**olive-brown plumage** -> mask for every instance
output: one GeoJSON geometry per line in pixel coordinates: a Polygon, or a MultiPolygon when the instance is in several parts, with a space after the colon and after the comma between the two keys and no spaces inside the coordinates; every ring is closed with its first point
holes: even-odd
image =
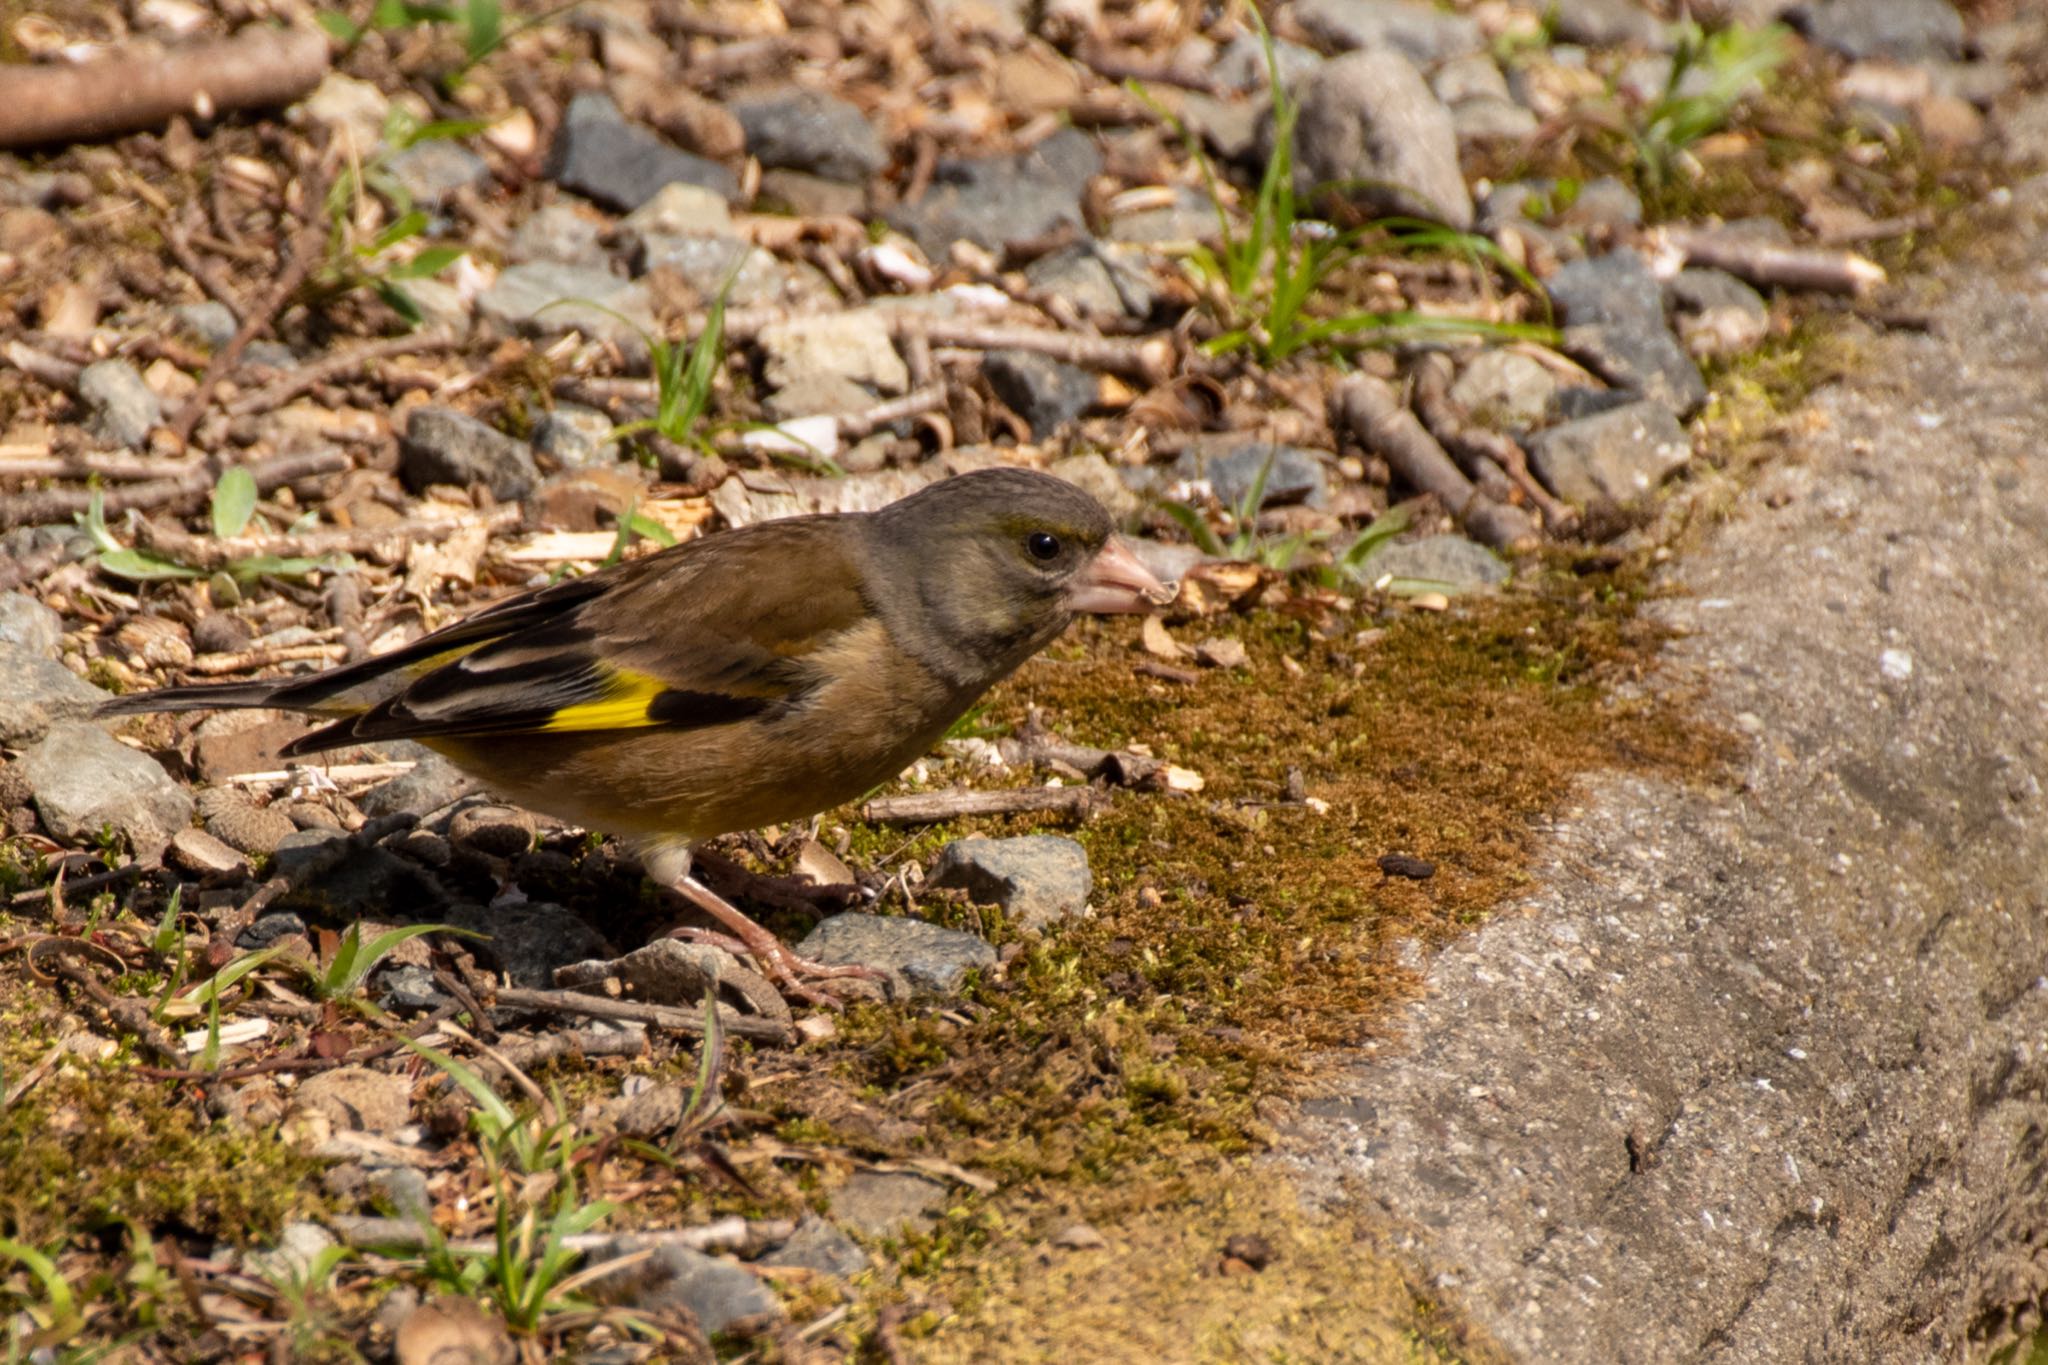
{"type": "Polygon", "coordinates": [[[537,810],[632,839],[646,853],[649,870],[734,927],[769,968],[787,977],[801,963],[688,877],[688,847],[710,836],[808,816],[857,797],[914,762],[988,689],[1056,637],[1079,611],[1139,611],[1169,595],[1112,536],[1108,515],[1082,490],[1040,473],[996,468],[943,481],[873,513],[792,518],[718,534],[500,603],[392,653],[308,677],[168,689],[111,702],[108,713],[232,706],[278,707],[335,718],[291,746],[294,753],[382,739],[411,738],[438,750],[501,794],[537,810]]]}

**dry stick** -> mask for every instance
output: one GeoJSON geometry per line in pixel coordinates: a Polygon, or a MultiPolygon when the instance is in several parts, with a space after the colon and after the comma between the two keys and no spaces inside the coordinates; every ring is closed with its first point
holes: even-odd
{"type": "Polygon", "coordinates": [[[1470,535],[1496,548],[1524,546],[1538,539],[1537,526],[1526,511],[1483,497],[1387,383],[1362,373],[1342,382],[1333,393],[1330,403],[1332,427],[1349,432],[1362,446],[1381,457],[1409,486],[1436,497],[1470,535]]]}
{"type": "Polygon", "coordinates": [[[1689,265],[1720,269],[1755,284],[1854,295],[1862,294],[1886,282],[1886,271],[1872,260],[1854,252],[1779,244],[1723,229],[1703,229],[1669,225],[1648,235],[1653,254],[1673,253],[1689,265]]]}
{"type": "Polygon", "coordinates": [[[861,807],[864,820],[894,825],[912,825],[936,823],[964,816],[1042,812],[1059,812],[1084,818],[1091,814],[1099,798],[1090,787],[1065,787],[988,790],[958,788],[875,799],[861,807]]]}
{"type": "MultiPolygon", "coordinates": [[[[1102,369],[1159,384],[1170,377],[1181,352],[1170,334],[1158,333],[1141,337],[1110,337],[1038,327],[896,312],[883,314],[882,320],[899,342],[921,337],[927,344],[975,350],[1018,350],[1042,354],[1084,368],[1102,369]]],[[[725,336],[733,342],[750,342],[765,328],[794,319],[796,315],[786,309],[751,309],[728,312],[722,325],[725,336]]],[[[687,321],[685,333],[694,338],[708,325],[708,315],[696,315],[687,321]]]]}
{"type": "Polygon", "coordinates": [[[317,557],[342,553],[366,555],[388,563],[402,562],[408,545],[440,542],[459,532],[481,527],[494,534],[518,523],[522,514],[518,505],[505,505],[483,514],[431,519],[410,519],[389,525],[222,538],[193,534],[180,527],[160,522],[142,522],[136,530],[139,543],[194,569],[211,570],[257,556],[317,557]]]}
{"type": "Polygon", "coordinates": [[[97,479],[116,482],[154,480],[206,472],[206,462],[201,460],[167,460],[115,451],[57,456],[0,457],[0,478],[24,478],[97,479]]]}
{"type": "Polygon", "coordinates": [[[278,381],[236,399],[224,408],[231,416],[239,416],[270,410],[315,387],[361,369],[379,360],[410,354],[422,354],[454,348],[461,344],[458,338],[446,332],[432,331],[418,334],[384,339],[362,345],[295,369],[278,381]]]}
{"type": "MultiPolygon", "coordinates": [[[[1416,371],[1415,409],[1433,436],[1475,477],[1498,466],[1494,479],[1503,471],[1515,490],[1538,508],[1548,529],[1559,534],[1566,532],[1579,521],[1575,511],[1549,493],[1529,472],[1525,451],[1509,436],[1469,423],[1448,396],[1453,367],[1449,357],[1439,352],[1424,356],[1416,371]]],[[[1481,491],[1501,500],[1481,482],[1481,491]]]]}
{"type": "MultiPolygon", "coordinates": [[[[180,509],[202,502],[212,488],[213,474],[204,463],[183,469],[173,477],[149,480],[103,491],[104,510],[109,517],[129,510],[180,509]]],[[[0,497],[0,528],[65,520],[89,508],[93,494],[89,489],[51,489],[0,497]]],[[[276,456],[246,465],[262,492],[306,478],[342,471],[350,467],[348,455],[336,450],[314,450],[276,456]]]]}
{"type": "MultiPolygon", "coordinates": [[[[248,314],[229,342],[214,354],[200,377],[194,392],[168,425],[181,447],[188,443],[194,427],[206,410],[216,384],[239,364],[241,354],[256,337],[272,328],[279,313],[316,266],[325,250],[327,237],[324,226],[308,225],[301,227],[293,239],[289,261],[269,293],[248,314]]],[[[326,197],[325,177],[318,177],[308,188],[306,201],[309,212],[318,212],[326,197]]]]}
{"type": "MultiPolygon", "coordinates": [[[[705,1020],[701,1011],[654,1004],[613,1000],[568,990],[543,990],[503,987],[496,992],[494,1002],[497,1006],[639,1022],[691,1035],[702,1035],[705,1020]]],[[[721,1027],[727,1033],[741,1038],[780,1043],[789,1042],[789,1031],[782,1025],[769,1020],[740,1016],[720,1007],[721,1027]]]]}
{"type": "Polygon", "coordinates": [[[220,276],[217,270],[194,250],[184,230],[176,223],[167,219],[164,225],[165,243],[176,262],[212,299],[227,308],[239,327],[245,316],[245,304],[220,276]]]}
{"type": "Polygon", "coordinates": [[[23,372],[48,387],[67,392],[75,391],[79,375],[84,367],[38,349],[18,340],[10,340],[0,348],[0,355],[23,372]]]}
{"type": "Polygon", "coordinates": [[[344,661],[353,662],[368,656],[368,645],[362,629],[363,611],[359,579],[355,572],[336,572],[329,583],[326,598],[326,606],[331,623],[340,630],[344,661]]]}
{"type": "Polygon", "coordinates": [[[329,61],[328,40],[316,31],[249,28],[228,38],[161,49],[136,45],[97,61],[74,66],[10,66],[0,69],[0,147],[19,147],[102,138],[161,125],[180,114],[211,118],[227,110],[287,105],[310,92],[325,74],[329,61]]]}
{"type": "Polygon", "coordinates": [[[324,663],[338,663],[346,656],[346,648],[339,644],[302,644],[241,651],[198,655],[184,670],[188,674],[205,677],[253,672],[283,663],[312,661],[324,663]]]}

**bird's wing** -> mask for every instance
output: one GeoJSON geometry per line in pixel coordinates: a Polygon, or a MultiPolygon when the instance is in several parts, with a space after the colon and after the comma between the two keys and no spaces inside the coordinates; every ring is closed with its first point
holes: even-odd
{"type": "Polygon", "coordinates": [[[698,727],[725,723],[797,704],[820,680],[809,656],[871,616],[844,529],[833,521],[805,519],[773,523],[707,539],[501,604],[378,660],[381,679],[400,673],[404,685],[359,713],[301,738],[287,752],[308,752],[354,741],[500,733],[698,727]]]}

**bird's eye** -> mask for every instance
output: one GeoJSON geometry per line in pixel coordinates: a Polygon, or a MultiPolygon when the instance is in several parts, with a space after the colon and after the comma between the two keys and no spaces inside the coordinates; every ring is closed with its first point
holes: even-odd
{"type": "Polygon", "coordinates": [[[1061,543],[1058,537],[1050,533],[1041,531],[1031,533],[1026,540],[1026,548],[1033,558],[1043,562],[1050,561],[1058,557],[1061,551],[1061,543]]]}

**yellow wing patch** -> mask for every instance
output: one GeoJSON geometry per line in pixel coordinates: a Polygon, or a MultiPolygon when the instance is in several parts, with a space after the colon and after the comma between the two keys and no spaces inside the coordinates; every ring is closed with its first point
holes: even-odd
{"type": "Polygon", "coordinates": [[[644,727],[659,723],[650,717],[649,709],[657,697],[669,689],[667,684],[651,676],[628,670],[610,670],[605,692],[599,698],[565,707],[554,712],[540,729],[550,732],[604,730],[644,727]]]}

